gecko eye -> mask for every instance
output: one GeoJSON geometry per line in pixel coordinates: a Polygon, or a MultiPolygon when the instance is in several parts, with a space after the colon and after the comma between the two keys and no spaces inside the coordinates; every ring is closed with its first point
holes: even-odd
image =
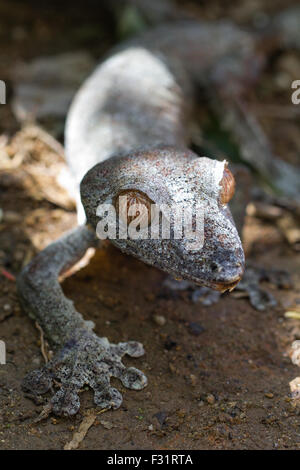
{"type": "Polygon", "coordinates": [[[222,205],[223,204],[227,204],[232,198],[234,194],[235,190],[235,180],[233,175],[229,169],[225,168],[224,170],[223,177],[220,183],[221,188],[220,193],[219,199],[222,205]]]}
{"type": "Polygon", "coordinates": [[[152,218],[151,209],[151,205],[155,203],[145,194],[140,191],[132,189],[128,189],[120,192],[116,198],[115,203],[116,210],[119,218],[129,225],[131,221],[136,220],[136,226],[139,225],[141,229],[148,227],[150,225],[152,218]]]}

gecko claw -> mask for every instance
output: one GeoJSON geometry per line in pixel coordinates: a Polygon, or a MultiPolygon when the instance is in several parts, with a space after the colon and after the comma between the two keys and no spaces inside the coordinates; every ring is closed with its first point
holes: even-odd
{"type": "Polygon", "coordinates": [[[122,395],[117,389],[110,386],[110,380],[112,376],[120,379],[125,387],[135,390],[142,390],[147,384],[147,379],[143,372],[133,367],[126,368],[122,362],[122,357],[127,354],[133,357],[139,357],[145,353],[143,347],[140,343],[132,341],[116,344],[110,344],[107,338],[100,338],[91,331],[81,329],[76,331],[60,351],[56,354],[52,360],[41,369],[31,372],[25,377],[22,388],[36,395],[44,394],[52,388],[52,384],[60,383],[61,387],[51,399],[52,411],[58,415],[71,416],[77,413],[80,407],[79,390],[85,385],[89,385],[94,391],[94,403],[101,408],[119,408],[122,402],[122,395]]]}

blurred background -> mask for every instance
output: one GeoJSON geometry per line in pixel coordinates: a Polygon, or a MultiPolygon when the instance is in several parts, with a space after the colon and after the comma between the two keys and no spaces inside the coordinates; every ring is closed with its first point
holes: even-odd
{"type": "MultiPolygon", "coordinates": [[[[260,176],[258,167],[246,165],[255,184],[237,181],[238,194],[250,193],[242,236],[250,273],[231,295],[218,296],[190,286],[180,289],[161,273],[107,247],[102,248],[89,265],[64,281],[64,290],[82,312],[97,325],[97,333],[117,341],[138,336],[148,352],[138,365],[149,376],[149,386],[142,392],[126,392],[121,410],[100,415],[80,447],[89,449],[140,448],[182,449],[217,448],[224,449],[299,448],[299,359],[291,361],[290,344],[300,339],[299,251],[300,247],[299,198],[273,192],[270,184],[260,176]]],[[[6,105],[0,105],[0,339],[7,342],[8,365],[0,368],[0,448],[62,448],[71,437],[87,410],[92,407],[92,395],[84,394],[81,411],[74,419],[50,418],[40,424],[32,424],[46,402],[32,403],[20,390],[21,379],[29,369],[43,364],[39,331],[20,309],[15,288],[15,277],[38,251],[76,225],[75,203],[64,188],[66,181],[63,141],[64,122],[71,99],[81,83],[115,45],[160,23],[189,19],[213,21],[226,19],[254,31],[264,31],[271,27],[275,15],[299,2],[289,0],[171,1],[132,0],[28,1],[2,0],[0,4],[0,79],[6,82],[6,105]]],[[[247,94],[247,105],[259,123],[278,159],[299,168],[300,144],[300,107],[291,103],[291,82],[300,79],[300,39],[298,44],[282,44],[272,50],[256,83],[247,94]]],[[[238,145],[203,95],[199,99],[191,147],[199,153],[227,159],[240,166],[245,164],[238,145]]],[[[127,364],[136,365],[132,358],[127,364]]]]}

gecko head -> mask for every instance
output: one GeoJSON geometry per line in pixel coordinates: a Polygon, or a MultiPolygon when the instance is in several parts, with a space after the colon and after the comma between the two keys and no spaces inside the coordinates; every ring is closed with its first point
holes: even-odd
{"type": "Polygon", "coordinates": [[[200,285],[223,291],[234,288],[241,278],[244,270],[244,254],[240,239],[229,209],[228,204],[234,193],[234,179],[226,163],[199,156],[190,151],[167,147],[138,152],[128,155],[116,155],[92,168],[81,181],[81,196],[88,222],[95,228],[99,238],[109,238],[113,244],[123,251],[178,278],[190,280],[200,285]]]}

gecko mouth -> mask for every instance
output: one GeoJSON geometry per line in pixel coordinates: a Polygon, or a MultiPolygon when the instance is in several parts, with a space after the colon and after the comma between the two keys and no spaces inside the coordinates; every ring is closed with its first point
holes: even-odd
{"type": "Polygon", "coordinates": [[[230,269],[233,271],[231,275],[224,275],[219,277],[212,281],[211,286],[214,289],[219,291],[224,292],[228,290],[231,291],[235,288],[242,278],[244,273],[244,264],[242,263],[238,263],[233,267],[230,269]]]}
{"type": "MultiPolygon", "coordinates": [[[[230,292],[235,288],[242,278],[244,271],[242,271],[234,277],[233,277],[228,281],[218,281],[204,282],[201,280],[191,277],[193,276],[188,276],[184,275],[179,278],[182,279],[186,279],[190,280],[196,284],[197,285],[210,287],[211,289],[219,291],[223,293],[228,290],[230,292]]],[[[174,275],[174,279],[178,280],[178,276],[174,275]]]]}
{"type": "Polygon", "coordinates": [[[226,283],[228,282],[225,282],[215,283],[213,286],[214,289],[219,291],[224,292],[228,290],[231,292],[237,285],[240,281],[242,277],[243,276],[239,276],[237,280],[226,283]]]}

